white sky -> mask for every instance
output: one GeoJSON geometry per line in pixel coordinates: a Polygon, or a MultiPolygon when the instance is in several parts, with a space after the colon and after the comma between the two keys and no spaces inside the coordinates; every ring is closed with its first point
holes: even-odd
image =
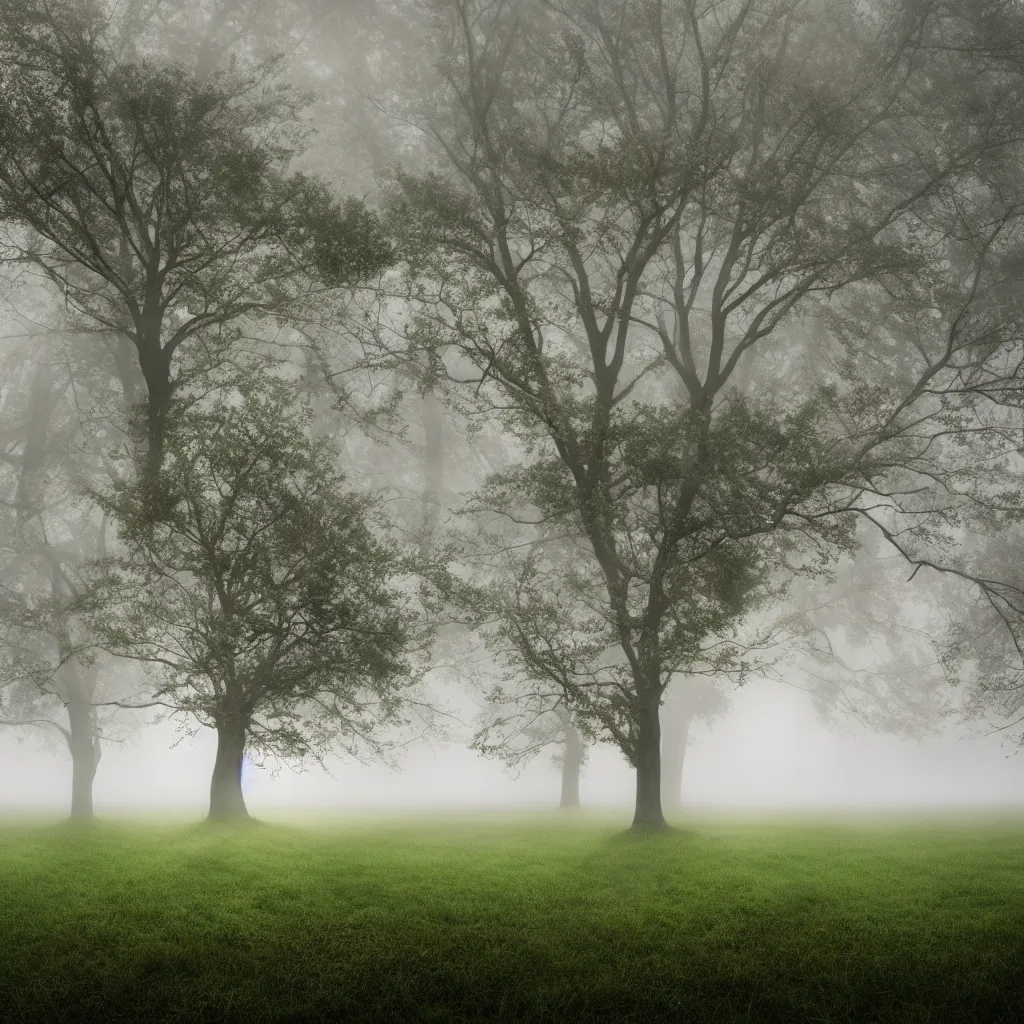
{"type": "MultiPolygon", "coordinates": [[[[687,756],[684,800],[695,808],[846,807],[1024,804],[1024,755],[999,738],[952,734],[919,742],[872,734],[847,721],[840,733],[819,724],[805,697],[776,683],[754,681],[734,696],[734,708],[711,731],[699,725],[687,756]]],[[[443,749],[410,748],[403,773],[338,761],[331,778],[317,768],[300,775],[284,769],[278,778],[257,770],[245,788],[251,812],[288,810],[349,811],[377,806],[390,809],[558,804],[558,771],[544,755],[511,780],[499,765],[455,744],[443,749]]],[[[145,727],[131,743],[106,745],[94,787],[97,812],[177,810],[204,815],[216,736],[209,729],[170,748],[176,734],[171,724],[145,727]]],[[[67,754],[42,751],[30,732],[19,745],[11,728],[0,729],[0,812],[65,811],[69,801],[71,765],[67,754]]],[[[581,784],[581,799],[586,806],[630,804],[634,783],[631,771],[614,747],[602,746],[593,750],[581,784]]]]}

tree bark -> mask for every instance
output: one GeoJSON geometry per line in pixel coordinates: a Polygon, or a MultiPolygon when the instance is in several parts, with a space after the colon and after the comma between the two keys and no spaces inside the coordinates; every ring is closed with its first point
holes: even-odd
{"type": "Polygon", "coordinates": [[[567,711],[560,706],[555,709],[563,729],[563,748],[560,803],[561,809],[578,809],[580,805],[579,785],[584,749],[582,740],[567,711]]]}
{"type": "Polygon", "coordinates": [[[638,724],[634,761],[636,773],[636,797],[634,818],[631,827],[635,831],[663,831],[669,828],[663,814],[661,800],[660,700],[656,698],[647,702],[638,724]]]}
{"type": "Polygon", "coordinates": [[[684,711],[674,713],[670,712],[664,716],[662,731],[662,798],[663,808],[677,812],[682,806],[682,779],[689,732],[694,716],[692,712],[684,711]]]}
{"type": "Polygon", "coordinates": [[[167,423],[174,391],[174,383],[171,376],[170,356],[160,343],[160,330],[161,314],[147,311],[142,318],[147,321],[147,329],[139,332],[136,344],[140,368],[147,390],[145,433],[144,438],[138,438],[143,450],[139,454],[142,461],[142,475],[151,483],[155,482],[163,466],[167,423]]]}
{"type": "Polygon", "coordinates": [[[93,797],[93,784],[101,753],[100,742],[96,732],[94,711],[90,704],[78,699],[71,699],[67,705],[69,723],[68,744],[72,759],[72,794],[70,816],[73,820],[86,821],[94,818],[93,797]]]}
{"type": "Polygon", "coordinates": [[[170,404],[170,388],[161,383],[157,386],[150,386],[147,407],[146,438],[146,448],[143,465],[146,478],[151,483],[155,482],[163,466],[165,446],[165,435],[170,404]]]}
{"type": "Polygon", "coordinates": [[[242,791],[241,777],[246,738],[246,722],[236,717],[222,719],[217,723],[218,745],[211,783],[208,820],[236,820],[249,818],[242,791]]]}

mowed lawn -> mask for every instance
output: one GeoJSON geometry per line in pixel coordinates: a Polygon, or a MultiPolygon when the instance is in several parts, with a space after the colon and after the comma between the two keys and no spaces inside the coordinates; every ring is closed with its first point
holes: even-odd
{"type": "Polygon", "coordinates": [[[882,822],[695,820],[674,834],[647,838],[624,834],[621,820],[535,817],[347,822],[312,827],[101,824],[91,829],[10,823],[0,827],[0,1017],[10,1021],[663,1021],[1024,1021],[1024,820],[882,822]]]}

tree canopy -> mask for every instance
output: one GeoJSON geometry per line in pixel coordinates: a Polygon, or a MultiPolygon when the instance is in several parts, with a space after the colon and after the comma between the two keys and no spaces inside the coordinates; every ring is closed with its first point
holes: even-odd
{"type": "Polygon", "coordinates": [[[308,136],[300,113],[310,99],[275,78],[279,61],[200,73],[193,67],[156,57],[123,55],[104,6],[93,1],[31,2],[3,7],[0,17],[0,218],[8,224],[6,255],[46,275],[86,325],[131,339],[147,387],[148,447],[153,466],[160,460],[163,427],[172,395],[183,379],[216,361],[244,318],[286,314],[321,291],[370,277],[393,261],[393,251],[373,215],[357,199],[340,200],[322,183],[288,167],[308,136]],[[189,340],[193,358],[184,367],[176,352],[189,340]]]}

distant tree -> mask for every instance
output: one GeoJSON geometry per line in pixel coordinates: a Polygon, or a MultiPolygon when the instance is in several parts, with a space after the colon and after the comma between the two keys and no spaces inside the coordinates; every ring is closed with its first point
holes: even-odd
{"type": "Polygon", "coordinates": [[[709,678],[692,677],[673,683],[667,691],[661,712],[662,722],[662,805],[669,812],[679,812],[683,801],[684,764],[691,740],[691,728],[696,721],[711,723],[727,711],[730,703],[727,691],[728,681],[709,678]]]}
{"type": "Polygon", "coordinates": [[[547,686],[530,686],[529,681],[525,681],[517,690],[507,691],[499,686],[488,690],[485,706],[478,716],[478,726],[470,745],[485,756],[498,758],[514,771],[543,752],[549,751],[561,774],[559,806],[564,809],[580,808],[580,777],[587,755],[587,741],[575,723],[563,699],[553,694],[547,686]]]}
{"type": "Polygon", "coordinates": [[[60,333],[14,345],[4,354],[5,392],[0,402],[0,432],[4,438],[0,459],[0,516],[5,521],[0,599],[0,725],[29,727],[65,739],[72,761],[71,817],[92,818],[94,780],[104,740],[112,737],[112,708],[99,709],[95,704],[129,695],[130,683],[109,658],[96,658],[89,653],[89,632],[73,607],[85,587],[81,572],[91,559],[103,554],[105,525],[97,509],[82,499],[78,485],[104,477],[104,471],[88,428],[80,419],[87,391],[64,352],[60,333]]]}
{"type": "Polygon", "coordinates": [[[164,430],[173,397],[180,388],[223,356],[248,319],[293,314],[317,293],[371,277],[394,259],[374,215],[355,199],[340,203],[324,184],[288,169],[308,133],[300,115],[309,98],[274,80],[275,62],[206,72],[153,57],[126,57],[107,7],[96,0],[27,0],[0,7],[0,219],[8,224],[4,254],[46,275],[85,326],[109,330],[112,344],[128,338],[146,386],[145,464],[154,472],[162,457],[164,430]]]}
{"type": "MultiPolygon", "coordinates": [[[[1024,444],[1024,418],[1012,398],[1003,395],[1006,406],[994,413],[1003,428],[1003,445],[970,446],[973,456],[986,470],[980,485],[974,488],[963,503],[961,532],[957,552],[950,566],[956,571],[943,573],[940,592],[949,615],[944,630],[935,637],[945,668],[961,686],[962,700],[958,710],[964,723],[1003,735],[1017,747],[1024,747],[1024,573],[1020,568],[1024,541],[1024,444]]],[[[899,538],[906,556],[928,572],[936,565],[934,545],[922,544],[919,538],[899,538]]]]}
{"type": "Polygon", "coordinates": [[[580,732],[572,721],[571,713],[562,704],[556,704],[553,709],[553,713],[559,724],[561,735],[560,750],[556,761],[561,770],[560,807],[568,809],[580,807],[580,777],[582,768],[585,762],[587,747],[580,732]]]}
{"type": "Polygon", "coordinates": [[[129,699],[134,683],[123,676],[123,666],[114,665],[114,659],[72,658],[60,664],[69,644],[59,644],[60,634],[58,628],[48,632],[54,640],[53,647],[40,643],[44,632],[37,620],[24,629],[19,644],[17,633],[6,624],[8,646],[0,666],[0,726],[35,731],[47,748],[53,749],[54,741],[65,747],[71,759],[70,817],[79,822],[94,818],[94,783],[106,742],[124,742],[124,721],[114,721],[112,702],[129,699]]]}
{"type": "MultiPolygon", "coordinates": [[[[831,574],[791,582],[783,600],[763,613],[763,631],[775,637],[770,656],[759,661],[758,673],[806,693],[821,722],[833,728],[852,720],[874,731],[915,739],[937,732],[950,721],[952,687],[956,679],[943,660],[947,621],[955,606],[942,590],[919,581],[908,582],[906,561],[876,534],[862,526],[858,550],[852,555],[838,559],[831,574]]],[[[678,810],[682,800],[681,780],[690,727],[697,720],[713,721],[728,711],[729,681],[698,677],[676,682],[668,689],[663,707],[663,803],[666,809],[678,810]]]]}
{"type": "Polygon", "coordinates": [[[854,558],[841,560],[832,578],[809,581],[793,588],[781,613],[790,625],[792,642],[774,670],[781,680],[807,692],[819,716],[828,723],[850,718],[875,731],[919,739],[947,724],[951,711],[950,697],[955,679],[943,662],[943,638],[955,608],[941,589],[918,579],[910,580],[905,560],[876,534],[864,528],[862,543],[854,558]]]}
{"type": "Polygon", "coordinates": [[[117,523],[128,555],[111,561],[89,596],[96,627],[105,649],[152,665],[163,675],[150,700],[217,730],[218,744],[210,795],[210,818],[246,817],[239,775],[245,750],[286,758],[319,757],[338,744],[353,753],[384,754],[387,747],[377,730],[395,720],[417,675],[415,655],[429,640],[416,610],[412,568],[379,529],[377,502],[347,490],[330,442],[309,439],[310,415],[294,408],[292,387],[265,373],[250,372],[222,386],[217,396],[174,417],[167,425],[166,458],[154,491],[131,479],[95,499],[117,523]]]}
{"type": "Polygon", "coordinates": [[[346,3],[323,5],[321,0],[158,0],[100,0],[100,8],[122,55],[138,57],[162,57],[192,68],[202,77],[233,64],[253,65],[272,57],[293,52],[329,9],[340,7],[351,18],[358,10],[346,3]]]}

